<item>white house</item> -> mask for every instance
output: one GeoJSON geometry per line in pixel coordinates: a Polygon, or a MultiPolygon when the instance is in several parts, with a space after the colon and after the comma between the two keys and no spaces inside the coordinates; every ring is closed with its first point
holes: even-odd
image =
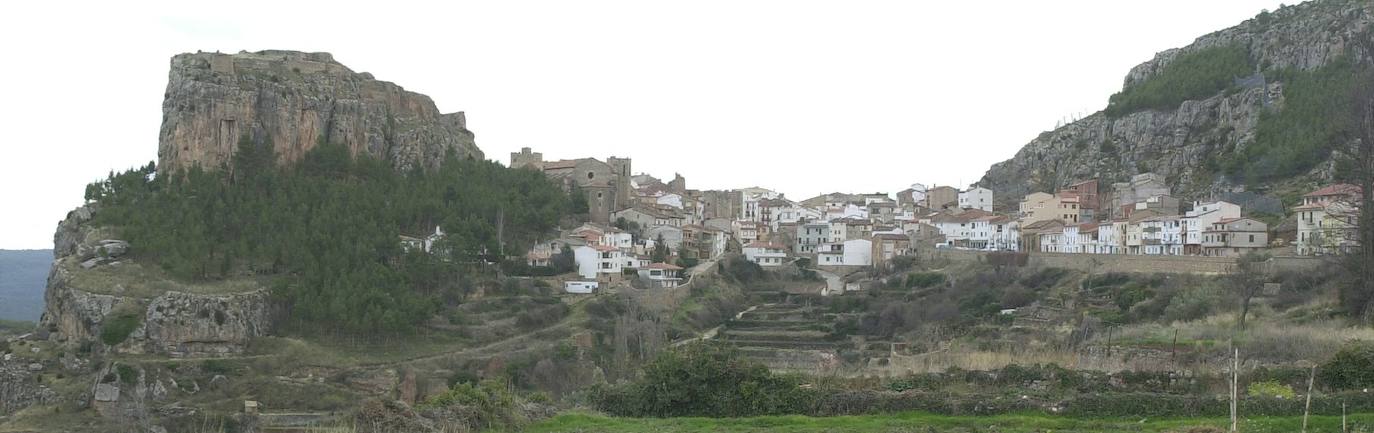
{"type": "Polygon", "coordinates": [[[1202,254],[1203,232],[1211,228],[1214,223],[1223,219],[1241,218],[1241,209],[1239,205],[1223,201],[1207,202],[1194,202],[1193,210],[1188,211],[1181,220],[1181,224],[1184,231],[1184,237],[1183,241],[1185,254],[1196,255],[1202,254]]]}
{"type": "Polygon", "coordinates": [[[798,231],[796,238],[797,244],[795,250],[800,253],[815,253],[819,251],[821,245],[829,243],[830,237],[829,230],[830,224],[822,221],[818,223],[808,223],[801,226],[798,231]]]}
{"type": "Polygon", "coordinates": [[[1060,239],[1060,250],[1056,252],[1069,253],[1080,253],[1079,237],[1080,227],[1078,224],[1071,224],[1065,226],[1062,230],[1062,235],[1060,239]]]}
{"type": "Polygon", "coordinates": [[[759,223],[750,221],[735,220],[731,224],[735,238],[741,243],[746,244],[754,242],[760,238],[759,227],[759,223]]]}
{"type": "Polygon", "coordinates": [[[593,279],[604,274],[620,274],[626,261],[625,253],[619,249],[608,245],[595,245],[587,246],[583,245],[573,249],[579,275],[584,278],[593,279]]]}
{"type": "Polygon", "coordinates": [[[751,261],[765,267],[775,266],[779,266],[787,261],[787,254],[784,246],[772,243],[762,242],[753,242],[742,247],[742,251],[747,260],[751,261]]]}
{"type": "Polygon", "coordinates": [[[682,279],[679,273],[684,269],[674,265],[662,263],[652,263],[638,269],[637,273],[641,281],[644,281],[649,287],[656,288],[670,288],[677,287],[682,279]]]}
{"type": "Polygon", "coordinates": [[[1127,221],[1123,220],[1112,220],[1114,221],[1104,222],[1098,225],[1098,253],[1103,254],[1126,254],[1125,238],[1127,221]]]}
{"type": "Polygon", "coordinates": [[[843,242],[842,255],[842,264],[848,266],[872,266],[872,241],[867,239],[851,239],[843,242]]]}
{"type": "Polygon", "coordinates": [[[1302,197],[1302,204],[1294,208],[1298,221],[1298,231],[1296,240],[1296,254],[1303,255],[1337,254],[1350,251],[1359,246],[1358,231],[1358,218],[1362,193],[1361,187],[1349,184],[1335,184],[1310,192],[1302,197]]]}
{"type": "Polygon", "coordinates": [[[989,189],[981,187],[975,187],[959,193],[957,197],[959,207],[965,209],[978,209],[990,212],[993,210],[993,191],[989,189]]]}

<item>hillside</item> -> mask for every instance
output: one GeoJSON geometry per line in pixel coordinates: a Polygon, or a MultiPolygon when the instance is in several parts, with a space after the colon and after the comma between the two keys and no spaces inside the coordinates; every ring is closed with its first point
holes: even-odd
{"type": "Polygon", "coordinates": [[[43,292],[53,256],[51,250],[0,250],[0,320],[37,321],[43,309],[43,292]]]}
{"type": "Polygon", "coordinates": [[[977,184],[995,190],[1004,207],[1032,191],[1052,191],[1075,180],[1097,177],[1106,183],[1126,181],[1135,173],[1154,172],[1165,176],[1179,198],[1194,199],[1225,191],[1252,191],[1274,195],[1291,203],[1298,192],[1342,176],[1332,158],[1332,150],[1347,143],[1351,123],[1349,98],[1357,70],[1369,67],[1371,55],[1356,47],[1359,41],[1371,38],[1370,22],[1374,15],[1374,4],[1357,0],[1318,0],[1263,13],[1236,26],[1203,36],[1187,46],[1158,53],[1153,59],[1135,67],[1125,76],[1122,92],[1112,96],[1104,110],[1035,137],[1010,159],[993,165],[977,184]]]}

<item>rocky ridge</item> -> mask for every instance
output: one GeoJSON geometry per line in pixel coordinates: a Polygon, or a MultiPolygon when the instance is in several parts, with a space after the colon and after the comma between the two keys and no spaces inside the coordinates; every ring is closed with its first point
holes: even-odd
{"type": "Polygon", "coordinates": [[[177,171],[196,166],[212,170],[226,166],[242,139],[271,147],[281,162],[296,161],[320,142],[342,143],[355,155],[363,154],[391,162],[398,169],[436,166],[449,151],[460,157],[484,158],[466,125],[464,112],[441,114],[428,96],[409,91],[391,82],[376,80],[371,74],[355,72],[333,59],[331,54],[273,50],[232,54],[208,53],[181,54],[173,57],[163,105],[163,118],[159,140],[159,170],[177,171]]]}
{"type": "MultiPolygon", "coordinates": [[[[1239,82],[1237,88],[1198,100],[1186,101],[1173,110],[1142,110],[1113,119],[1101,111],[1038,136],[1019,150],[1011,159],[993,165],[977,184],[997,191],[1000,204],[1008,205],[1031,191],[1052,191],[1072,181],[1096,177],[1107,183],[1127,180],[1132,175],[1147,171],[1164,175],[1174,186],[1175,194],[1185,199],[1202,198],[1218,192],[1252,189],[1259,185],[1243,185],[1226,178],[1204,162],[1227,156],[1253,142],[1261,111],[1283,107],[1283,82],[1259,76],[1239,82]]],[[[1158,53],[1153,59],[1131,69],[1124,80],[1125,87],[1140,83],[1159,73],[1180,55],[1210,48],[1240,44],[1261,67],[1277,69],[1315,70],[1349,53],[1357,61],[1367,61],[1351,46],[1354,39],[1367,36],[1366,30],[1374,19],[1374,4],[1352,0],[1318,0],[1270,12],[1230,28],[1202,36],[1188,46],[1158,53]]],[[[1306,178],[1318,183],[1331,179],[1331,164],[1326,163],[1315,168],[1306,178]]]]}

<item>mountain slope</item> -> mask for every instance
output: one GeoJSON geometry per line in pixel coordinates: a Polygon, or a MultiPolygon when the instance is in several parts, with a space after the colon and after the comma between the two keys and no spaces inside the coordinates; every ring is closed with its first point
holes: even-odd
{"type": "Polygon", "coordinates": [[[0,320],[37,321],[43,309],[43,294],[53,255],[52,250],[0,250],[0,320]]]}
{"type": "Polygon", "coordinates": [[[977,185],[994,189],[1005,205],[1032,191],[1051,191],[1076,179],[1098,178],[1107,183],[1122,181],[1142,171],[1165,175],[1179,197],[1190,199],[1227,191],[1260,191],[1287,198],[1311,184],[1329,181],[1336,173],[1330,157],[1332,148],[1343,143],[1349,127],[1347,101],[1356,71],[1369,63],[1369,56],[1355,47],[1356,42],[1369,38],[1374,5],[1359,0],[1318,0],[1262,14],[1233,27],[1200,37],[1192,45],[1160,52],[1155,58],[1133,68],[1125,77],[1123,91],[1113,96],[1106,109],[1036,137],[1008,160],[993,165],[977,185]]]}

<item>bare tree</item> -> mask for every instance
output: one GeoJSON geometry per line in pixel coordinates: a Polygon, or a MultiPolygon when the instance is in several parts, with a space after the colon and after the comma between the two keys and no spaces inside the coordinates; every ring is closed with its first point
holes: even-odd
{"type": "Polygon", "coordinates": [[[1252,299],[1261,292],[1266,281],[1266,275],[1263,268],[1264,263],[1269,257],[1263,254],[1251,253],[1237,259],[1235,264],[1226,278],[1226,283],[1231,291],[1236,294],[1240,309],[1237,320],[1237,329],[1244,329],[1252,299]]]}
{"type": "Polygon", "coordinates": [[[1364,32],[1364,37],[1358,38],[1358,45],[1363,57],[1353,93],[1355,134],[1345,156],[1350,164],[1350,180],[1361,188],[1357,228],[1358,249],[1344,257],[1344,263],[1349,275],[1341,293],[1342,301],[1353,316],[1362,318],[1367,321],[1374,319],[1374,208],[1374,167],[1374,66],[1374,30],[1364,32]]]}

